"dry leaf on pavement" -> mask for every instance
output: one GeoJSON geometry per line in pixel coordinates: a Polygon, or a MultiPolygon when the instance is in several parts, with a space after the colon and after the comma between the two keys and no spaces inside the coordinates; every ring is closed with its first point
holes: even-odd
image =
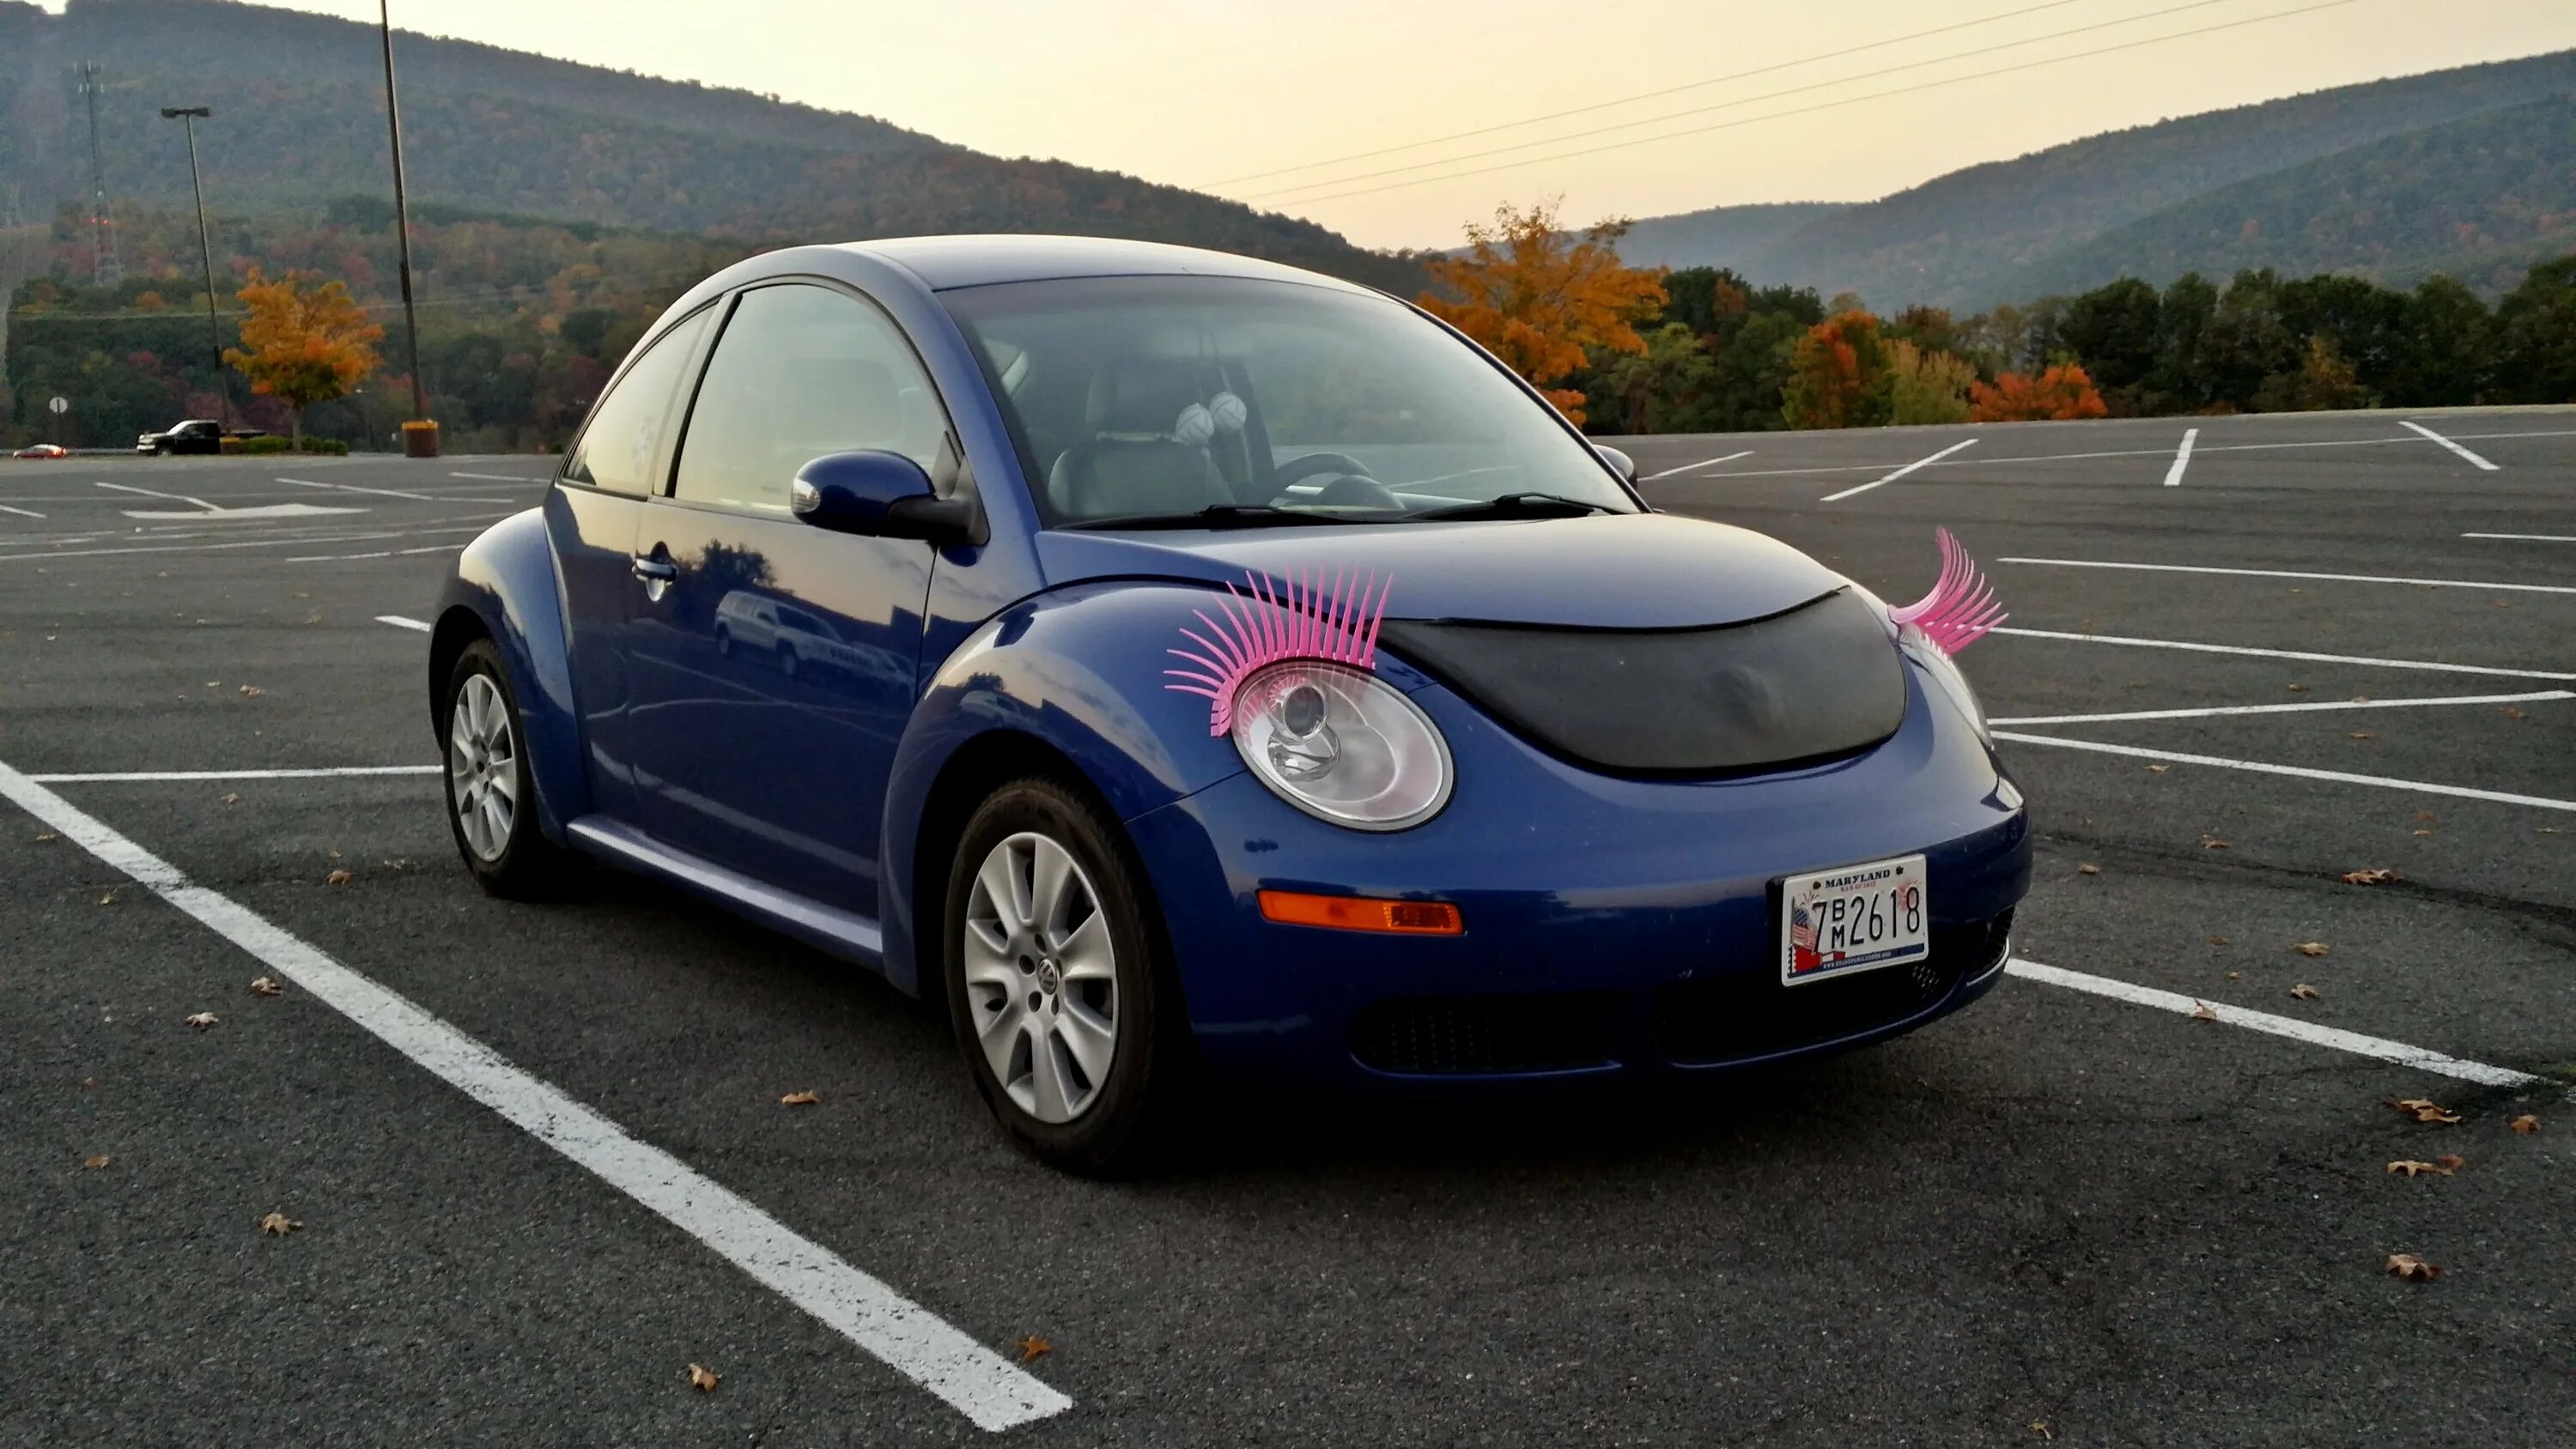
{"type": "Polygon", "coordinates": [[[2238,970],[2230,970],[2225,973],[2227,979],[2233,981],[2243,979],[2243,972],[2238,970]]]}
{"type": "Polygon", "coordinates": [[[2412,1116],[2419,1122],[2426,1123],[2455,1124],[2461,1120],[2459,1114],[2448,1111],[2429,1099],[2410,1098],[2393,1100],[2391,1104],[2395,1109],[2412,1116]]]}
{"type": "Polygon", "coordinates": [[[2441,1155],[2435,1159],[2435,1166],[2446,1175],[2454,1172],[2465,1164],[2466,1160],[2464,1156],[2455,1153],[2441,1155]]]}
{"type": "Polygon", "coordinates": [[[221,1021],[218,1015],[210,1011],[195,1014],[185,1018],[185,1024],[193,1028],[203,1030],[221,1021]]]}
{"type": "Polygon", "coordinates": [[[35,836],[35,844],[54,843],[59,837],[57,833],[48,832],[35,836]]]}
{"type": "Polygon", "coordinates": [[[2079,864],[2078,873],[2087,876],[2097,875],[2101,872],[2097,864],[2090,863],[2079,864]]]}
{"type": "Polygon", "coordinates": [[[2204,835],[2200,842],[2201,848],[2208,850],[2223,850],[2232,848],[2230,842],[2214,837],[2204,835]]]}
{"type": "Polygon", "coordinates": [[[353,873],[346,869],[334,869],[326,875],[326,884],[334,886],[346,884],[354,879],[353,873]]]}
{"type": "Polygon", "coordinates": [[[2312,941],[2299,943],[2294,948],[2301,954],[2311,957],[2322,957],[2328,954],[2330,949],[2325,943],[2312,941]]]}
{"type": "Polygon", "coordinates": [[[2415,813],[2413,818],[2418,821],[2425,822],[2433,822],[2436,818],[2435,812],[2428,810],[2423,810],[2415,813]]]}
{"type": "Polygon", "coordinates": [[[241,685],[238,692],[245,697],[258,697],[264,694],[264,689],[250,685],[241,685]]]}
{"type": "Polygon", "coordinates": [[[2368,740],[2376,737],[2371,731],[2354,731],[2348,733],[2348,738],[2356,740],[2368,740]]]}
{"type": "Polygon", "coordinates": [[[1019,1361],[1024,1364],[1052,1352],[1052,1343],[1043,1337],[1028,1336],[1018,1341],[1015,1346],[1019,1351],[1019,1361]]]}
{"type": "Polygon", "coordinates": [[[2395,1160],[2386,1164],[2386,1171],[2391,1174],[2402,1174],[2411,1178],[2429,1173],[2446,1176],[2451,1175],[2451,1169],[2436,1163],[2417,1160],[2395,1160]]]}
{"type": "Polygon", "coordinates": [[[220,803],[231,805],[239,803],[243,797],[237,792],[228,792],[220,797],[220,803]]]}
{"type": "Polygon", "coordinates": [[[2229,944],[2229,938],[2218,935],[2209,935],[2208,940],[2212,946],[2224,946],[2229,944]]]}
{"type": "Polygon", "coordinates": [[[811,1090],[797,1090],[784,1095],[779,1099],[782,1105],[801,1106],[819,1104],[821,1099],[817,1093],[811,1090]]]}
{"type": "Polygon", "coordinates": [[[2413,1254],[2399,1253],[2388,1256],[2386,1271],[2407,1281],[2431,1282],[2438,1279],[2442,1271],[2439,1266],[2425,1261],[2413,1254]]]}
{"type": "Polygon", "coordinates": [[[2296,999],[2313,1001],[2321,998],[2321,992],[2311,984],[2305,983],[2299,983],[2290,988],[2290,994],[2296,999]]]}
{"type": "Polygon", "coordinates": [[[260,1220],[259,1229],[264,1234],[283,1236],[301,1229],[303,1225],[299,1220],[291,1220],[282,1213],[272,1211],[260,1220]]]}
{"type": "Polygon", "coordinates": [[[697,1363],[690,1363],[687,1369],[688,1378],[691,1385],[703,1393],[712,1393],[720,1383],[720,1376],[697,1363]]]}
{"type": "Polygon", "coordinates": [[[83,1163],[84,1168],[90,1170],[103,1169],[110,1165],[111,1157],[105,1154],[90,1156],[83,1163]]]}
{"type": "Polygon", "coordinates": [[[2214,1008],[2205,1002],[2195,1000],[2194,1009],[2190,1014],[2190,1020],[2215,1022],[2220,1019],[2214,1008]]]}
{"type": "Polygon", "coordinates": [[[273,979],[265,976],[254,979],[248,987],[252,994],[263,997],[275,997],[283,994],[283,986],[273,979]]]}
{"type": "Polygon", "coordinates": [[[2396,870],[2387,868],[2365,868],[2342,873],[2340,878],[2344,883],[2358,885],[2376,885],[2402,879],[2396,870]]]}
{"type": "Polygon", "coordinates": [[[2303,683],[2292,683],[2286,686],[2287,691],[2292,692],[2309,692],[2310,686],[2303,683]]]}
{"type": "Polygon", "coordinates": [[[2152,763],[2144,767],[2151,773],[2164,773],[2169,771],[2170,766],[2166,764],[2152,763]]]}
{"type": "Polygon", "coordinates": [[[2502,712],[2508,719],[2519,720],[2525,718],[2525,712],[2515,707],[2508,706],[2503,708],[2502,712]]]}
{"type": "Polygon", "coordinates": [[[2418,838],[2429,837],[2435,834],[2434,830],[2423,828],[2418,828],[2411,832],[2413,836],[2418,838]]]}
{"type": "Polygon", "coordinates": [[[2535,1115],[2526,1113],[2515,1117],[2510,1124],[2511,1130],[2518,1134],[2527,1135],[2537,1133],[2541,1127],[2541,1120],[2535,1115]]]}
{"type": "Polygon", "coordinates": [[[2027,1427],[2030,1431],[2039,1435],[2045,1440],[2053,1442],[2054,1436],[2053,1432],[2045,1420],[2035,1420],[2029,1421],[2027,1427]]]}

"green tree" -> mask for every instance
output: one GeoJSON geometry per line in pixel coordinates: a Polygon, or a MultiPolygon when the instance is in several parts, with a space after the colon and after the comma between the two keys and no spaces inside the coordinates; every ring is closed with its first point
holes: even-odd
{"type": "Polygon", "coordinates": [[[2412,407],[2464,406],[2479,400],[2488,391],[2495,365],[2494,318],[2484,303],[2466,286],[2446,275],[2427,278],[2407,297],[2400,324],[2401,336],[2384,391],[2391,404],[2412,407]]]}
{"type": "Polygon", "coordinates": [[[2122,278],[2074,298],[2067,304],[2059,332],[2060,343],[2079,360],[2100,389],[2123,412],[2138,412],[2138,393],[2150,375],[2158,357],[2160,337],[2160,297],[2153,286],[2137,278],[2122,278]]]}
{"type": "Polygon", "coordinates": [[[2238,272],[2221,299],[2204,334],[2203,364],[2212,400],[2239,408],[2255,407],[2254,396],[2271,375],[2298,369],[2304,340],[2291,333],[2280,313],[2278,278],[2268,269],[2238,272]]]}
{"type": "Polygon", "coordinates": [[[2331,340],[2321,334],[2308,337],[2299,368],[2270,375],[2254,394],[2254,406],[2263,412],[2328,411],[2370,406],[2374,396],[2359,382],[2354,367],[2342,357],[2331,340]]]}
{"type": "Polygon", "coordinates": [[[2498,386],[2506,401],[2550,403],[2576,401],[2576,255],[2533,268],[2522,284],[2504,298],[2496,313],[2498,386]]]}
{"type": "Polygon", "coordinates": [[[1608,353],[1593,374],[1587,392],[1586,415],[1597,424],[1612,424],[1630,434],[1707,431],[1706,397],[1716,377],[1715,363],[1693,328],[1680,322],[1669,322],[1648,334],[1643,354],[1608,353]]]}
{"type": "Polygon", "coordinates": [[[1783,401],[1794,348],[1809,327],[1795,313],[1780,311],[1754,311],[1725,349],[1715,357],[1704,413],[1714,431],[1758,431],[1784,427],[1783,401]]]}
{"type": "Polygon", "coordinates": [[[1743,279],[1728,268],[1694,267],[1669,271],[1663,278],[1666,301],[1661,311],[1664,321],[1683,325],[1713,348],[1722,347],[1742,324],[1749,305],[1749,290],[1743,279]]]}
{"type": "Polygon", "coordinates": [[[1961,423],[1970,420],[1969,390],[1978,379],[1974,365],[1951,353],[1924,349],[1908,339],[1890,344],[1888,374],[1889,422],[1896,425],[1961,423]]]}
{"type": "Polygon", "coordinates": [[[2208,406],[2217,397],[2206,355],[2211,325],[2219,304],[2220,291],[2197,272],[2186,272],[2169,284],[2159,302],[2156,360],[2146,386],[2162,408],[2194,413],[2208,406]]]}

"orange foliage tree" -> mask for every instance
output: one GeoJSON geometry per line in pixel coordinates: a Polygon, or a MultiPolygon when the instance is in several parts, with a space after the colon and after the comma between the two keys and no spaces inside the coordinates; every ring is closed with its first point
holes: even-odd
{"type": "Polygon", "coordinates": [[[293,440],[300,446],[302,414],[310,404],[342,398],[377,367],[380,360],[372,345],[384,336],[383,328],[370,322],[340,281],[318,282],[314,274],[290,271],[272,282],[255,267],[238,295],[250,312],[240,327],[241,348],[224,350],[224,361],[247,376],[255,393],[278,397],[291,408],[293,440]]]}
{"type": "Polygon", "coordinates": [[[1605,220],[1577,236],[1559,231],[1554,201],[1544,200],[1523,211],[1499,205],[1491,225],[1468,224],[1469,254],[1435,260],[1428,265],[1434,282],[1451,295],[1425,291],[1419,304],[1472,338],[1549,397],[1575,424],[1584,421],[1583,391],[1549,386],[1585,367],[1591,350],[1643,355],[1647,348],[1635,325],[1652,318],[1667,299],[1656,273],[1622,266],[1614,248],[1628,223],[1605,220]]]}
{"type": "Polygon", "coordinates": [[[1978,383],[1971,388],[1971,422],[2070,420],[2106,417],[2109,409],[2082,367],[2068,363],[2049,367],[2036,378],[2016,373],[2002,373],[1993,385],[1978,383]]]}
{"type": "Polygon", "coordinates": [[[1863,310],[1849,310],[1821,321],[1798,340],[1792,352],[1789,377],[1784,388],[1783,417],[1791,428],[1818,429],[1877,425],[1886,422],[1888,357],[1878,318],[1863,310]]]}

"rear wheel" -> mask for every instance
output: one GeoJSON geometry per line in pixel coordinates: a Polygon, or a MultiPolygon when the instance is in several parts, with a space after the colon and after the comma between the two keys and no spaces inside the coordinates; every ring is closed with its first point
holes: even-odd
{"type": "Polygon", "coordinates": [[[559,886],[571,862],[566,852],[545,838],[538,824],[534,779],[523,748],[524,726],[498,651],[488,640],[477,640],[464,650],[452,670],[443,699],[444,772],[450,827],[466,865],[486,891],[506,897],[540,896],[559,886]]]}
{"type": "Polygon", "coordinates": [[[945,937],[949,1002],[961,1053],[991,1111],[1016,1143],[1050,1165],[1080,1173],[1111,1176],[1148,1159],[1188,1058],[1181,1009],[1158,933],[1149,926],[1150,895],[1116,824],[1087,799],[1052,779],[1030,777],[996,790],[970,819],[951,867],[945,937]]]}

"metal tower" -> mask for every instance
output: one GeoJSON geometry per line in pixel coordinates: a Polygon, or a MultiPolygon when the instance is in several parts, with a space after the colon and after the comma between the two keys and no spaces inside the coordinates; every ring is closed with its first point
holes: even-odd
{"type": "Polygon", "coordinates": [[[121,283],[122,269],[116,232],[109,206],[100,133],[99,106],[102,84],[97,63],[83,60],[76,67],[79,88],[86,101],[89,127],[92,199],[89,221],[93,241],[94,283],[101,287],[112,287],[121,283]]]}

